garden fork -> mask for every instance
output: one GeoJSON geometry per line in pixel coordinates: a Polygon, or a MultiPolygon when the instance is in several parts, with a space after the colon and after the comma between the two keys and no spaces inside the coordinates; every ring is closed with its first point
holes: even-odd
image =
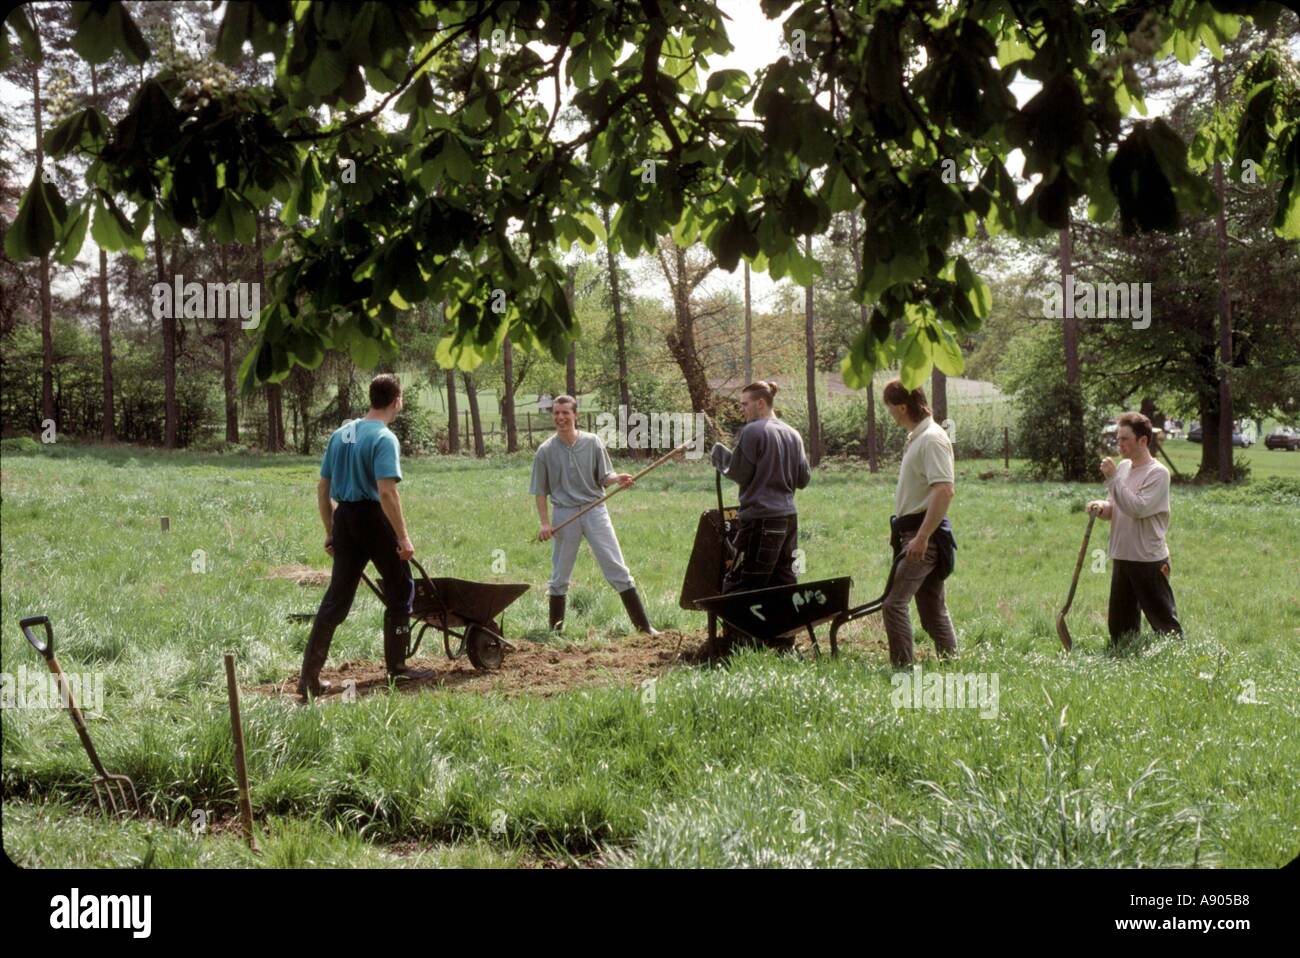
{"type": "Polygon", "coordinates": [[[48,617],[41,615],[20,620],[20,627],[27,639],[45,660],[49,669],[57,678],[61,698],[67,706],[81,741],[98,775],[92,782],[101,813],[109,809],[113,815],[139,815],[139,802],[134,784],[128,776],[109,773],[104,767],[92,743],[82,714],[75,701],[71,689],[54,653],[53,633],[48,617]],[[44,626],[47,640],[43,643],[33,634],[32,626],[44,626]]]}

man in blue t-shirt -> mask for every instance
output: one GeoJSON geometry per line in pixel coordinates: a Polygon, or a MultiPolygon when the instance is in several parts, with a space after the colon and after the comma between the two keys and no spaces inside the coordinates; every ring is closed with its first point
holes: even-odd
{"type": "Polygon", "coordinates": [[[401,385],[395,374],[376,375],[369,387],[370,409],[364,418],[345,422],[330,438],[321,462],[317,499],[326,534],[324,548],[334,558],[330,584],[316,616],[304,658],[297,692],[304,697],[319,695],[332,684],[319,679],[335,631],[348,614],[367,562],[373,562],[383,580],[385,597],[384,634],[385,663],[390,677],[404,675],[414,583],[407,562],[415,553],[406,528],[396,484],[401,481],[400,444],[388,426],[402,410],[401,385]]]}

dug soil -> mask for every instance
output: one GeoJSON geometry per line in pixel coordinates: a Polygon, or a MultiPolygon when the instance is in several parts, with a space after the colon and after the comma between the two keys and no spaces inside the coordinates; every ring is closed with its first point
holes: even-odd
{"type": "MultiPolygon", "coordinates": [[[[443,653],[439,642],[436,657],[423,650],[407,663],[412,671],[392,685],[397,691],[412,693],[438,689],[479,693],[498,692],[508,695],[528,694],[547,696],[578,688],[608,686],[633,686],[675,667],[705,663],[705,634],[664,631],[659,636],[637,635],[619,638],[605,644],[582,645],[513,639],[499,671],[477,671],[465,656],[450,661],[443,653]]],[[[334,684],[322,698],[328,701],[387,691],[390,684],[382,661],[354,660],[323,669],[321,678],[334,684]]],[[[299,676],[295,674],[279,682],[247,688],[248,693],[297,697],[296,688],[299,676]]],[[[431,634],[426,641],[438,639],[431,634]]]]}

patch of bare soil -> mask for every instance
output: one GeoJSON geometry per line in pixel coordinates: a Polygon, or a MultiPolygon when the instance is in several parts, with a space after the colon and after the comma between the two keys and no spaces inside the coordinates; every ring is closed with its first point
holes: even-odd
{"type": "MultiPolygon", "coordinates": [[[[422,655],[407,662],[412,671],[392,684],[398,691],[412,693],[438,689],[483,693],[496,691],[506,695],[531,694],[547,696],[582,687],[633,686],[677,666],[707,662],[704,634],[666,631],[657,636],[633,635],[600,645],[581,645],[559,642],[542,643],[523,639],[512,639],[499,671],[477,671],[465,656],[450,661],[443,655],[422,655]]],[[[332,701],[388,690],[390,684],[382,661],[354,660],[323,669],[320,677],[334,684],[321,699],[332,701]]],[[[277,683],[247,688],[248,693],[297,697],[298,674],[294,674],[277,683]]]]}
{"type": "Polygon", "coordinates": [[[328,586],[331,579],[331,572],[327,570],[321,570],[299,564],[291,564],[270,569],[265,578],[270,579],[286,579],[292,581],[301,586],[328,586]]]}

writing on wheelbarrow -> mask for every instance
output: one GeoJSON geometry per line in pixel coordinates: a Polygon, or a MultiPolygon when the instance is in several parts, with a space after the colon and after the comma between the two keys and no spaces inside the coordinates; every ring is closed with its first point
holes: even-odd
{"type": "MultiPolygon", "coordinates": [[[[805,607],[826,605],[828,600],[825,594],[819,590],[800,590],[792,593],[789,597],[794,610],[797,611],[805,607]]],[[[767,616],[763,614],[763,602],[750,605],[750,612],[760,620],[767,621],[767,616]]]]}

